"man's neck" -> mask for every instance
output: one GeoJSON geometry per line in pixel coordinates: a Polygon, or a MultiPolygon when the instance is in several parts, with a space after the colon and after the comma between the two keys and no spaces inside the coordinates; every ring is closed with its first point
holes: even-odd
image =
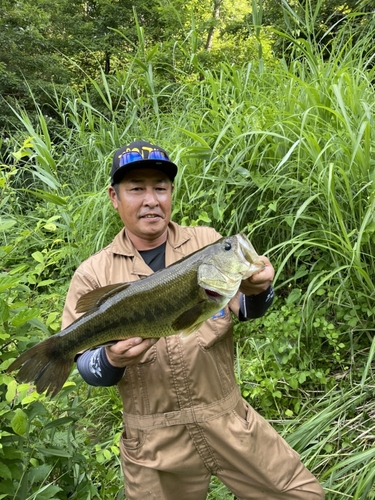
{"type": "Polygon", "coordinates": [[[163,234],[154,239],[151,238],[149,239],[142,238],[127,230],[127,235],[137,250],[140,251],[150,250],[159,246],[163,244],[167,239],[167,228],[163,234]]]}

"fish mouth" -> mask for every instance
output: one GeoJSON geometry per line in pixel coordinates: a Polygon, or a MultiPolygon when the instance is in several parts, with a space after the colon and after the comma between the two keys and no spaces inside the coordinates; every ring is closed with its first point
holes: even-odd
{"type": "Polygon", "coordinates": [[[244,274],[243,279],[247,278],[253,274],[255,270],[259,271],[263,269],[265,265],[265,263],[259,259],[259,257],[254,248],[248,239],[244,234],[241,233],[237,236],[238,240],[240,253],[243,261],[250,265],[248,271],[244,274]]]}
{"type": "Polygon", "coordinates": [[[209,298],[215,300],[217,300],[223,297],[221,294],[212,290],[206,289],[204,289],[204,291],[209,298]]]}

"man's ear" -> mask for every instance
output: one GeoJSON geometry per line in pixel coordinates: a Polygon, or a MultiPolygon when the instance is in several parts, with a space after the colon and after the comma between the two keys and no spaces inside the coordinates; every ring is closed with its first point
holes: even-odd
{"type": "Polygon", "coordinates": [[[115,210],[116,209],[117,211],[118,205],[118,199],[116,191],[113,186],[109,186],[108,189],[108,194],[110,198],[112,204],[115,210]]]}

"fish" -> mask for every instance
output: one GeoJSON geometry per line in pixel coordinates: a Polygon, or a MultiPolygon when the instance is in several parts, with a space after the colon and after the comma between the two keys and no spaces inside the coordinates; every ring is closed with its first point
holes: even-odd
{"type": "Polygon", "coordinates": [[[134,282],[113,284],[95,289],[80,297],[76,305],[76,313],[84,313],[70,325],[61,331],[43,340],[24,352],[12,362],[6,372],[18,371],[16,378],[23,382],[34,382],[38,393],[46,392],[47,396],[53,397],[60,391],[68,377],[77,354],[83,351],[134,337],[149,338],[158,338],[179,334],[185,337],[198,330],[205,321],[222,310],[237,293],[242,280],[263,269],[265,264],[259,257],[249,240],[242,232],[236,235],[222,238],[183,258],[175,263],[144,278],[134,282]]]}

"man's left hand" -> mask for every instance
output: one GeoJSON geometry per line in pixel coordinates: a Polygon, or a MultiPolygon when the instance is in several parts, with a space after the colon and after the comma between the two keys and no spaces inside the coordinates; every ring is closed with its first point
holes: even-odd
{"type": "Polygon", "coordinates": [[[274,276],[275,272],[273,267],[268,258],[264,256],[259,256],[259,260],[265,262],[265,266],[262,270],[257,272],[245,280],[242,281],[239,290],[246,295],[256,295],[262,292],[267,290],[272,283],[274,276]]]}

